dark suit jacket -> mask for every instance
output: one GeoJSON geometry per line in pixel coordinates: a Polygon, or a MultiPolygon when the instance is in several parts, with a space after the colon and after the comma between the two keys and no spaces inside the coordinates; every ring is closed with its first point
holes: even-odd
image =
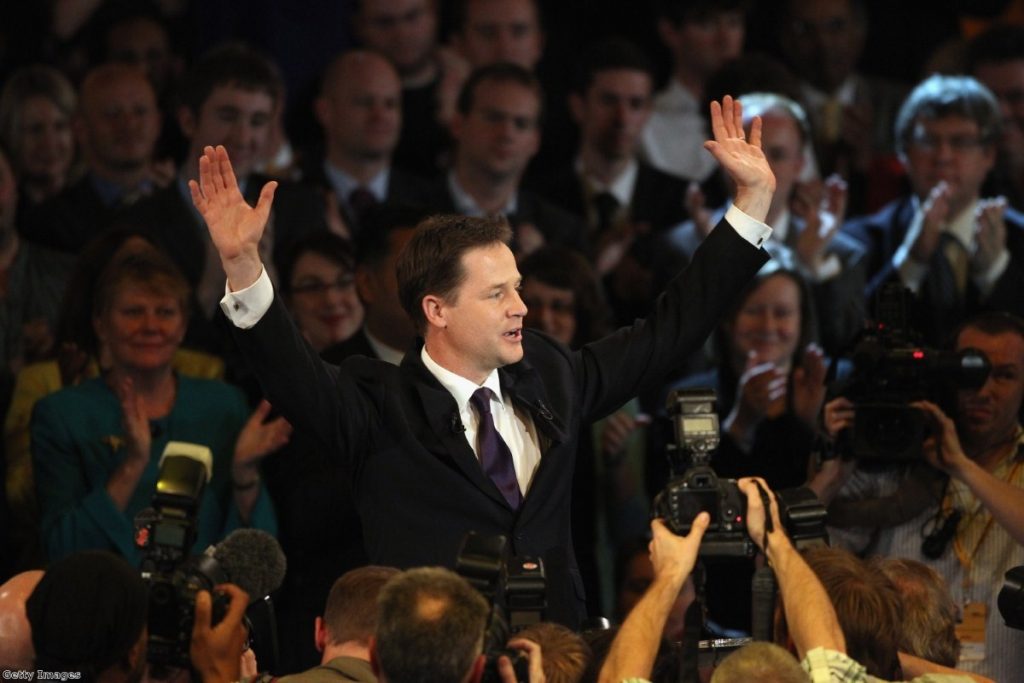
{"type": "Polygon", "coordinates": [[[89,176],[85,175],[73,184],[66,187],[58,194],[40,204],[26,209],[22,223],[18,224],[19,232],[26,240],[54,250],[65,252],[78,252],[96,236],[112,224],[115,219],[125,212],[119,205],[107,206],[96,190],[89,176]]]}
{"type": "Polygon", "coordinates": [[[486,534],[507,534],[512,554],[542,557],[547,573],[548,618],[577,627],[583,618],[583,591],[572,548],[570,526],[570,493],[580,426],[603,417],[646,388],[658,385],[679,357],[700,345],[745,284],[768,257],[724,225],[702,246],[694,260],[657,301],[651,317],[573,352],[534,330],[524,331],[524,360],[498,370],[503,391],[534,419],[543,456],[519,510],[515,512],[483,471],[458,422],[459,412],[453,397],[422,364],[419,342],[399,367],[356,356],[337,366],[325,364],[305,343],[278,299],[254,328],[235,331],[235,338],[257,373],[269,399],[299,430],[313,435],[326,453],[334,453],[350,472],[370,561],[402,567],[429,565],[453,566],[461,538],[471,529],[486,534]]]}
{"type": "MultiPolygon", "coordinates": [[[[512,228],[525,224],[532,224],[542,233],[547,244],[563,246],[583,252],[587,251],[586,231],[583,221],[577,216],[551,203],[536,193],[529,190],[519,189],[516,212],[506,217],[512,228]]],[[[451,213],[458,212],[446,178],[434,183],[431,194],[432,198],[431,206],[442,212],[451,213]]]]}
{"type": "MultiPolygon", "coordinates": [[[[913,317],[919,330],[930,343],[938,344],[964,320],[974,314],[986,310],[1005,310],[1020,316],[1024,314],[1024,215],[1008,207],[1004,216],[1007,229],[1006,245],[1010,255],[1010,262],[988,296],[983,298],[969,277],[963,301],[951,301],[937,282],[935,260],[944,258],[940,248],[936,250],[929,271],[918,293],[918,309],[913,317]]],[[[870,306],[878,291],[888,282],[899,282],[899,274],[892,262],[893,256],[904,240],[914,215],[913,200],[908,196],[887,205],[876,214],[852,220],[842,227],[842,231],[862,244],[866,248],[867,280],[865,295],[870,306]]]]}

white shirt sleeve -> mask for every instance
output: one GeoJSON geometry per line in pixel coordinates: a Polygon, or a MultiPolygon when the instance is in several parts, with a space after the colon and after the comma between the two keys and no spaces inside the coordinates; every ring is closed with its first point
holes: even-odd
{"type": "Polygon", "coordinates": [[[754,246],[760,248],[771,234],[772,230],[768,225],[751,217],[733,204],[725,214],[724,218],[740,236],[754,246]]]}
{"type": "Polygon", "coordinates": [[[247,288],[233,292],[225,282],[225,294],[220,303],[221,308],[230,321],[237,327],[243,329],[248,329],[254,326],[264,315],[272,303],[274,295],[273,286],[265,267],[256,281],[247,288]]]}

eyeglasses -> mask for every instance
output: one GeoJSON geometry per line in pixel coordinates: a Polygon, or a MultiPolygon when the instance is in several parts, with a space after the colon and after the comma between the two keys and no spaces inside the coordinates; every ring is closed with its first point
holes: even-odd
{"type": "Polygon", "coordinates": [[[988,143],[979,136],[966,134],[946,136],[938,136],[921,133],[914,135],[911,139],[911,144],[922,151],[933,153],[943,145],[947,145],[955,153],[963,153],[977,149],[988,143]]]}
{"type": "Polygon", "coordinates": [[[317,279],[302,281],[293,285],[291,289],[292,294],[296,295],[313,294],[322,295],[333,289],[339,291],[344,291],[350,288],[354,285],[354,276],[350,274],[340,276],[335,282],[327,282],[317,279]]]}

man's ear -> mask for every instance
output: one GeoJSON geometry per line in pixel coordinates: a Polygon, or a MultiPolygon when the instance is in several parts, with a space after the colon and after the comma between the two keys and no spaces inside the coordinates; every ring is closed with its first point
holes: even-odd
{"type": "Polygon", "coordinates": [[[447,328],[446,309],[446,302],[440,297],[436,295],[427,295],[422,298],[421,304],[428,326],[435,326],[439,328],[447,328]]]}
{"type": "Polygon", "coordinates": [[[485,654],[481,653],[474,662],[467,679],[467,683],[480,683],[484,672],[487,658],[485,654]]]}
{"type": "Polygon", "coordinates": [[[368,650],[369,652],[369,657],[371,668],[375,676],[379,679],[381,679],[381,670],[377,648],[377,641],[375,636],[371,636],[369,642],[368,650]]]}
{"type": "Polygon", "coordinates": [[[325,650],[328,638],[327,630],[324,624],[322,617],[316,616],[314,623],[314,641],[317,651],[321,653],[325,650]]]}

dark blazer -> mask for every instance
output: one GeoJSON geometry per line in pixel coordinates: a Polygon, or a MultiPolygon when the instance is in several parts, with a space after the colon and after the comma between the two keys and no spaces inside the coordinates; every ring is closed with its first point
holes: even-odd
{"type": "Polygon", "coordinates": [[[19,233],[28,241],[61,252],[78,252],[96,236],[111,225],[113,221],[125,211],[120,205],[106,205],[96,190],[90,177],[86,175],[65,188],[61,192],[40,204],[26,209],[22,223],[18,224],[19,233]]]}
{"type": "MultiPolygon", "coordinates": [[[[588,250],[584,223],[579,217],[548,201],[538,194],[529,190],[519,189],[517,199],[517,209],[515,213],[505,217],[513,228],[526,224],[532,224],[541,232],[547,244],[563,246],[584,252],[588,250]]],[[[458,212],[446,178],[434,183],[431,194],[432,198],[431,206],[442,212],[451,213],[458,212]]]]}
{"type": "Polygon", "coordinates": [[[351,357],[339,366],[327,365],[306,345],[277,298],[259,323],[248,330],[234,329],[236,341],[256,371],[269,400],[300,430],[313,435],[325,453],[333,453],[351,474],[356,505],[362,519],[368,554],[372,562],[403,567],[427,565],[453,566],[461,539],[468,530],[508,536],[512,554],[542,557],[547,577],[548,618],[576,627],[583,618],[583,591],[570,538],[570,494],[580,426],[609,414],[639,392],[660,383],[679,357],[699,346],[767,256],[722,225],[656,303],[651,317],[573,352],[532,329],[524,331],[524,360],[498,370],[502,388],[519,409],[529,412],[536,426],[543,456],[519,510],[514,511],[482,469],[459,424],[456,401],[422,363],[419,341],[398,367],[362,357],[351,357]]]}
{"type": "MultiPolygon", "coordinates": [[[[936,265],[936,259],[945,259],[940,249],[936,249],[929,271],[916,297],[919,305],[914,317],[918,329],[930,343],[938,344],[964,320],[974,314],[986,310],[1005,310],[1020,316],[1024,314],[1024,215],[1008,207],[1004,215],[1007,231],[1006,246],[1010,254],[1010,263],[998,280],[988,297],[983,298],[969,277],[966,293],[962,301],[951,300],[935,273],[939,272],[941,265],[936,265]]],[[[888,204],[875,214],[852,220],[843,226],[842,232],[863,244],[866,250],[867,281],[865,293],[869,306],[873,306],[874,295],[888,282],[899,282],[899,274],[892,262],[893,256],[904,240],[914,215],[914,207],[912,198],[908,196],[888,204]]]]}

